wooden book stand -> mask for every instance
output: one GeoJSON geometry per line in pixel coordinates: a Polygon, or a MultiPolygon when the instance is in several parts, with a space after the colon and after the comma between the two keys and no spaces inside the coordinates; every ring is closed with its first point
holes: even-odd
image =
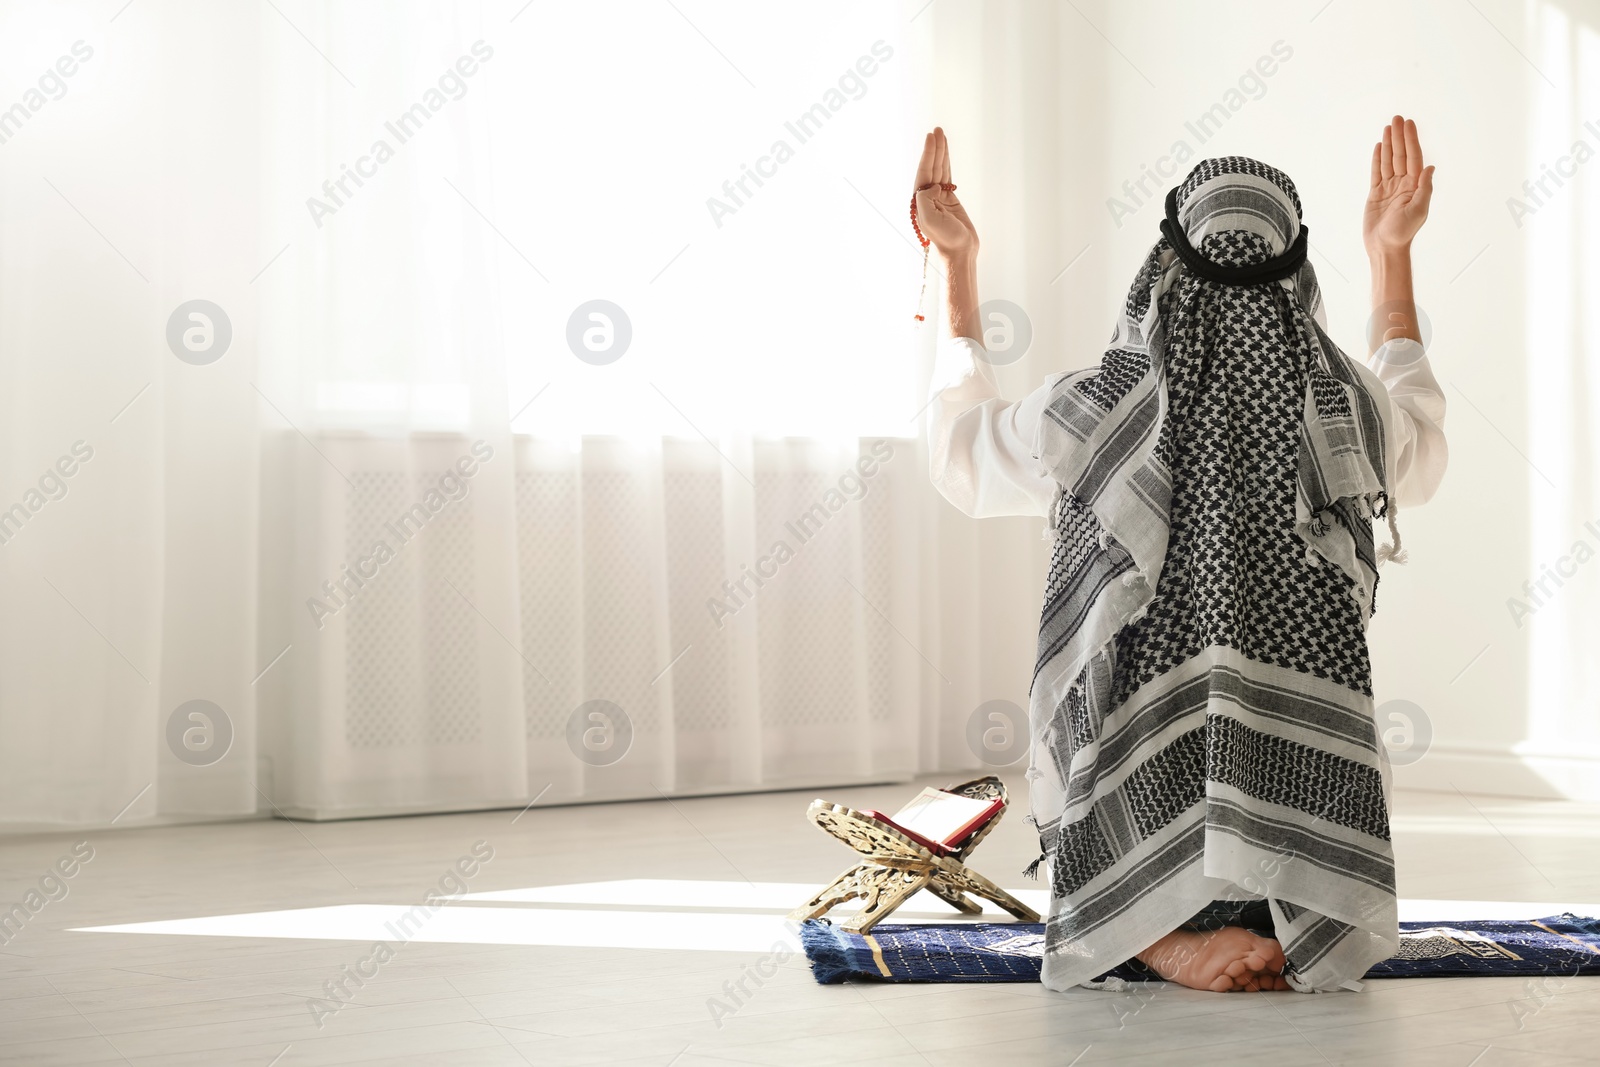
{"type": "MultiPolygon", "coordinates": [[[[1042,921],[1035,911],[966,865],[966,859],[1003,817],[1004,806],[948,855],[938,855],[873,815],[817,799],[805,813],[819,828],[868,858],[847,870],[813,898],[789,914],[788,919],[798,921],[819,918],[844,901],[859,897],[866,901],[858,912],[840,925],[849,932],[865,934],[922,888],[928,890],[964,914],[980,914],[983,907],[966,896],[967,892],[992,901],[1025,923],[1042,921]]],[[[944,788],[948,792],[977,799],[1007,798],[1007,789],[998,777],[987,776],[944,788]]]]}

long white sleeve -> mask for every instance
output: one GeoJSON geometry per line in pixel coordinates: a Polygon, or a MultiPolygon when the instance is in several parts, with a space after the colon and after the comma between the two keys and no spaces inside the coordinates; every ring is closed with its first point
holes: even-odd
{"type": "MultiPolygon", "coordinates": [[[[969,338],[942,339],[938,347],[927,417],[931,481],[949,502],[971,517],[1046,516],[1055,490],[1054,483],[1033,452],[1043,408],[1060,374],[1051,375],[1021,401],[1005,402],[983,345],[969,338]]],[[[1366,367],[1369,388],[1388,399],[1384,421],[1388,460],[1387,479],[1397,510],[1420,505],[1430,500],[1442,481],[1449,457],[1443,427],[1446,400],[1419,343],[1403,338],[1385,343],[1371,356],[1366,367]]]]}
{"type": "Polygon", "coordinates": [[[1402,337],[1380,346],[1368,360],[1368,367],[1386,390],[1391,406],[1386,424],[1386,441],[1390,465],[1389,482],[1396,507],[1401,510],[1427,503],[1441,484],[1449,457],[1443,426],[1446,405],[1442,390],[1420,343],[1402,337]]]}
{"type": "Polygon", "coordinates": [[[939,343],[926,418],[929,444],[931,481],[951,504],[972,517],[1019,516],[1046,516],[1054,494],[1055,484],[1033,453],[1041,412],[1058,375],[1053,375],[1021,401],[1007,403],[1002,398],[983,345],[968,338],[946,339],[939,343]]]}

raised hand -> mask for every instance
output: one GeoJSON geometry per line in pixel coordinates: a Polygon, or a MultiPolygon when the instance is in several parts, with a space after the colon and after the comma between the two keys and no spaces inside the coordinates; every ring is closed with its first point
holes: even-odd
{"type": "Polygon", "coordinates": [[[1371,182],[1363,220],[1363,238],[1370,257],[1377,257],[1409,249],[1412,240],[1426,219],[1433,189],[1434,166],[1425,166],[1415,123],[1397,114],[1384,130],[1381,141],[1374,146],[1371,164],[1371,182]]]}
{"type": "Polygon", "coordinates": [[[917,221],[923,233],[932,243],[936,251],[946,260],[974,255],[979,247],[975,228],[954,192],[941,187],[952,183],[948,143],[942,128],[936,127],[926,138],[923,152],[917,168],[914,190],[926,185],[932,186],[915,193],[917,209],[917,221]]]}

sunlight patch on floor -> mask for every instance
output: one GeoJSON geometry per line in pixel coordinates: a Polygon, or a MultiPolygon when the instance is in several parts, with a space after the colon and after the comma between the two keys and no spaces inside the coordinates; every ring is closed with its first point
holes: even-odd
{"type": "MultiPolygon", "coordinates": [[[[797,937],[784,915],[818,888],[809,884],[668,879],[633,879],[534,887],[465,894],[433,908],[419,904],[355,904],[199,917],[77,928],[75,932],[358,941],[384,941],[749,952],[767,951],[779,942],[794,947],[797,937]]],[[[1600,913],[1598,904],[1513,901],[1401,899],[1401,921],[1459,921],[1469,919],[1529,919],[1569,912],[1592,916],[1600,913]]],[[[939,922],[976,921],[956,913],[926,891],[912,898],[890,921],[939,922]]],[[[1049,907],[1046,890],[1010,890],[1042,914],[1049,907]]],[[[1009,921],[1011,917],[990,905],[982,920],[1009,921]]],[[[851,901],[834,914],[846,917],[855,909],[851,901]]]]}

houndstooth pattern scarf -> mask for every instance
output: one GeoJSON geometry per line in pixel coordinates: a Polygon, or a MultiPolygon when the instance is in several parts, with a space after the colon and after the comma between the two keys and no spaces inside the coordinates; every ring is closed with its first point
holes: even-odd
{"type": "MultiPolygon", "coordinates": [[[[1338,988],[1399,944],[1387,816],[1388,766],[1374,723],[1365,635],[1381,563],[1395,548],[1375,549],[1371,520],[1387,512],[1382,405],[1355,365],[1328,337],[1315,272],[1308,261],[1279,281],[1231,285],[1200,277],[1165,236],[1154,245],[1136,277],[1101,366],[1059,377],[1041,420],[1036,453],[1059,486],[1050,517],[1056,534],[1031,697],[1031,811],[1050,865],[1052,895],[1042,979],[1053,989],[1090,983],[1216,899],[1268,899],[1296,989],[1338,988]]],[[[1201,162],[1175,192],[1176,223],[1206,263],[1244,269],[1281,256],[1301,237],[1301,203],[1288,177],[1255,160],[1234,157],[1201,162]]]]}

